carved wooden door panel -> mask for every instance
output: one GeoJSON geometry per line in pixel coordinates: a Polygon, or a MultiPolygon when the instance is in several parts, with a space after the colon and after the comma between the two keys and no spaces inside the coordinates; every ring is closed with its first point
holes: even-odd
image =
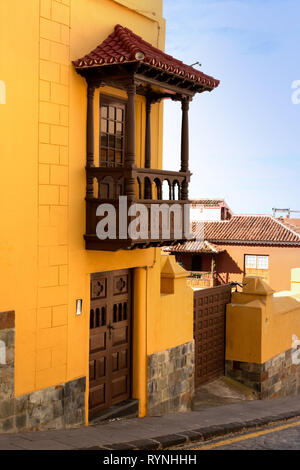
{"type": "Polygon", "coordinates": [[[89,411],[92,416],[104,409],[128,399],[131,392],[131,372],[130,368],[131,360],[131,334],[130,330],[131,318],[131,278],[129,269],[111,272],[92,274],[91,279],[90,335],[89,378],[89,411]]]}

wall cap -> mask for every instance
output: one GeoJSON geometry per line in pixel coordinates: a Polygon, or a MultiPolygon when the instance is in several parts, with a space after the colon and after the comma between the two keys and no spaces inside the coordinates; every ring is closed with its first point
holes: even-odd
{"type": "Polygon", "coordinates": [[[164,262],[161,272],[161,277],[164,278],[174,279],[183,278],[187,278],[190,274],[185,270],[176,262],[175,257],[176,256],[168,256],[164,262]]]}
{"type": "Polygon", "coordinates": [[[243,282],[244,285],[243,290],[243,294],[252,294],[256,295],[269,296],[274,294],[275,292],[264,280],[259,277],[255,276],[245,276],[243,282]]]}

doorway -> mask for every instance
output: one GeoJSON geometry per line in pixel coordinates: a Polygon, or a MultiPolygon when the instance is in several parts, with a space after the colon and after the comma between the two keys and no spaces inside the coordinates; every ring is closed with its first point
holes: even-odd
{"type": "Polygon", "coordinates": [[[89,416],[93,417],[103,410],[126,400],[131,397],[131,270],[125,270],[91,274],[90,325],[89,370],[89,416]]]}

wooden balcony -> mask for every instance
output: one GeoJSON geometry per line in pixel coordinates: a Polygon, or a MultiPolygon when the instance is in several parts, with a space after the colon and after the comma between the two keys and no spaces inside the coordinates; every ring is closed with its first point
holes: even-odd
{"type": "Polygon", "coordinates": [[[190,274],[188,278],[187,277],[187,282],[189,286],[195,289],[201,289],[213,287],[217,285],[217,276],[216,272],[208,272],[196,271],[198,272],[193,271],[195,272],[190,272],[190,274]]]}
{"type": "Polygon", "coordinates": [[[166,246],[186,240],[185,236],[178,231],[178,226],[187,227],[188,221],[183,209],[187,205],[190,175],[189,170],[189,105],[196,93],[210,92],[219,85],[219,81],[186,64],[179,61],[152,46],[127,28],[116,25],[113,32],[94,50],[73,63],[78,74],[86,80],[87,88],[86,167],[87,176],[86,199],[86,248],[96,250],[114,250],[153,246],[166,246]],[[151,154],[151,107],[165,99],[170,99],[181,104],[182,113],[180,171],[174,172],[152,169],[151,154]],[[123,212],[123,206],[119,199],[120,195],[127,198],[130,211],[135,204],[144,204],[145,217],[149,222],[154,208],[163,203],[169,208],[176,203],[182,210],[180,221],[177,213],[169,219],[170,236],[166,237],[164,217],[159,218],[154,234],[144,230],[142,240],[127,236],[128,227],[132,225],[132,212],[122,223],[122,227],[118,227],[119,217],[123,212]],[[136,168],[136,112],[135,107],[137,94],[142,97],[145,114],[145,148],[144,159],[139,164],[145,168],[136,168]],[[95,152],[94,131],[96,123],[94,117],[94,90],[106,86],[119,89],[126,93],[126,99],[100,93],[100,107],[99,111],[100,135],[98,146],[100,159],[99,167],[95,167],[95,152]],[[117,220],[116,238],[108,240],[99,238],[97,228],[105,223],[96,212],[100,205],[105,203],[110,204],[117,220]],[[164,192],[164,184],[168,185],[164,192]]]}
{"type": "Polygon", "coordinates": [[[86,196],[86,232],[84,236],[87,250],[112,250],[142,248],[161,246],[167,246],[185,241],[186,237],[183,232],[187,232],[189,214],[183,209],[188,203],[188,194],[190,177],[189,166],[189,106],[195,93],[208,90],[206,85],[200,81],[190,83],[181,75],[177,77],[164,71],[158,75],[155,68],[138,63],[130,63],[101,67],[77,67],[77,72],[87,80],[86,173],[87,177],[86,196]],[[151,113],[152,105],[165,99],[169,99],[180,103],[182,115],[180,168],[178,172],[160,170],[152,168],[151,148],[151,113]],[[123,100],[100,94],[100,134],[99,151],[100,159],[99,166],[95,166],[95,152],[94,131],[95,127],[94,110],[94,95],[95,89],[106,85],[126,91],[127,99],[123,100]],[[134,238],[127,232],[135,218],[131,214],[122,219],[121,228],[119,218],[125,209],[118,198],[126,195],[129,210],[136,204],[142,204],[146,207],[149,230],[143,232],[142,238],[134,238]],[[136,168],[136,112],[135,107],[136,93],[144,98],[146,116],[145,123],[145,147],[144,168],[136,168]],[[103,226],[106,215],[97,215],[98,206],[110,203],[115,221],[116,236],[112,239],[99,236],[99,225],[103,226]],[[153,230],[152,214],[157,206],[163,204],[169,208],[177,203],[177,213],[171,212],[168,222],[161,213],[153,230]],[[179,233],[178,226],[186,229],[179,233]],[[171,230],[169,235],[166,230],[166,225],[171,230]]]}
{"type": "Polygon", "coordinates": [[[181,199],[184,188],[188,183],[190,176],[189,172],[176,172],[141,168],[129,169],[122,167],[116,168],[86,167],[87,177],[86,216],[86,232],[85,236],[86,248],[90,250],[101,250],[114,251],[122,249],[130,249],[169,246],[175,243],[186,241],[185,231],[189,226],[189,211],[184,207],[189,201],[181,199]],[[106,217],[107,213],[97,216],[97,208],[103,204],[110,204],[113,208],[116,229],[115,238],[100,239],[97,235],[97,224],[106,217]],[[146,213],[147,231],[142,233],[139,238],[133,238],[128,231],[129,224],[137,217],[128,215],[129,208],[136,204],[142,204],[146,213]],[[119,199],[120,196],[126,196],[126,183],[129,179],[131,185],[134,180],[135,194],[131,197],[119,199]],[[159,210],[162,204],[167,210],[165,216],[159,210]],[[122,211],[122,222],[119,221],[122,211]],[[173,206],[174,211],[168,211],[173,206]],[[177,230],[181,227],[182,231],[177,230]]]}

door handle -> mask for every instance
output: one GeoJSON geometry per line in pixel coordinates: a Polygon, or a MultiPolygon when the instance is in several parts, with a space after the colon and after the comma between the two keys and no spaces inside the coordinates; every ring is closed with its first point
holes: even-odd
{"type": "Polygon", "coordinates": [[[109,337],[111,340],[111,334],[112,330],[116,329],[115,328],[111,323],[111,321],[108,325],[108,327],[107,327],[109,331],[109,337]]]}

